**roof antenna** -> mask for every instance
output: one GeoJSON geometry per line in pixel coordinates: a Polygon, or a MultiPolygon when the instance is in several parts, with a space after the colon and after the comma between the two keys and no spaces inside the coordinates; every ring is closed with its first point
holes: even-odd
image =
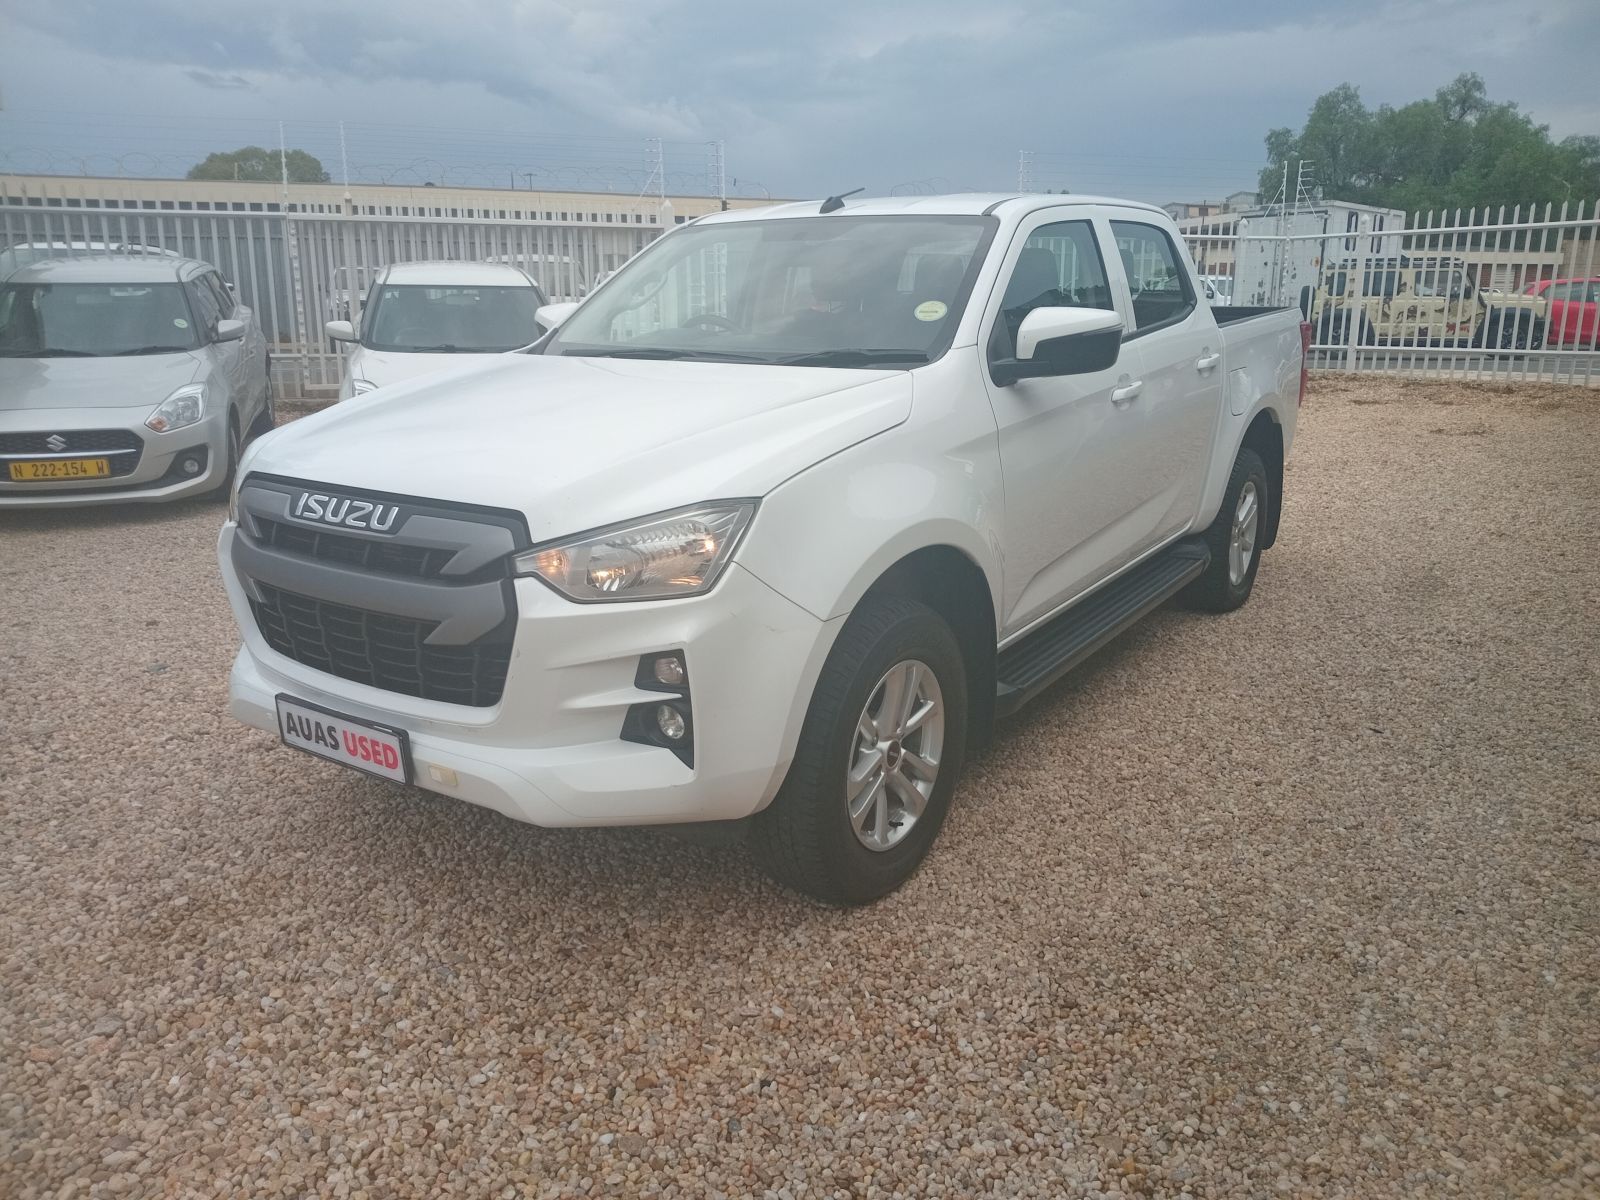
{"type": "Polygon", "coordinates": [[[823,214],[831,213],[844,207],[844,199],[864,191],[865,187],[859,187],[851,191],[828,197],[820,207],[819,212],[823,214]]]}

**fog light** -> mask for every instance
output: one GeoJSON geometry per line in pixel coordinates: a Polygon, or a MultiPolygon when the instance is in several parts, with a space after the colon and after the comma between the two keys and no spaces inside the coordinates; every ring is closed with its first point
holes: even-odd
{"type": "Polygon", "coordinates": [[[663,655],[656,658],[653,665],[653,676],[656,682],[671,687],[681,687],[686,681],[686,672],[683,660],[676,655],[663,655]]]}
{"type": "Polygon", "coordinates": [[[180,469],[185,475],[192,476],[199,474],[202,469],[202,464],[196,457],[190,456],[186,456],[181,460],[180,469]]]}
{"type": "Polygon", "coordinates": [[[680,741],[686,733],[686,726],[683,716],[675,707],[668,705],[659,705],[656,710],[656,722],[661,735],[672,741],[680,741]]]}

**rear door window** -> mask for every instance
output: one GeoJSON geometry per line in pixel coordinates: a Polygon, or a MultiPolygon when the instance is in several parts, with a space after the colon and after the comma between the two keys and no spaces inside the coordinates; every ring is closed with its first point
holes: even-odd
{"type": "Polygon", "coordinates": [[[1169,235],[1159,227],[1136,222],[1112,221],[1111,228],[1128,279],[1135,321],[1135,335],[1183,320],[1194,310],[1196,301],[1188,273],[1169,235]]]}

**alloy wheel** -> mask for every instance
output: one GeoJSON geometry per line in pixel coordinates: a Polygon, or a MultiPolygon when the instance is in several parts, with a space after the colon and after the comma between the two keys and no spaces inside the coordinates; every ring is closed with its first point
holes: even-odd
{"type": "Polygon", "coordinates": [[[923,813],[936,783],[943,747],[946,715],[939,683],[933,671],[922,661],[906,660],[891,666],[872,691],[858,719],[846,782],[846,794],[850,823],[859,842],[868,849],[880,853],[893,848],[907,836],[923,813]]]}

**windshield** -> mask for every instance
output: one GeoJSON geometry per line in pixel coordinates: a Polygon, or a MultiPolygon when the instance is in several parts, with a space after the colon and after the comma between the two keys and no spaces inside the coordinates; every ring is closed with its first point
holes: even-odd
{"type": "Polygon", "coordinates": [[[179,352],[196,348],[200,343],[182,287],[176,282],[124,284],[92,283],[12,283],[0,287],[0,355],[15,357],[103,356],[179,352]]]}
{"type": "Polygon", "coordinates": [[[402,352],[470,353],[506,352],[529,345],[541,334],[533,318],[539,305],[539,293],[531,286],[456,286],[384,285],[370,298],[364,311],[362,344],[371,349],[402,352]]]}
{"type": "Polygon", "coordinates": [[[1414,284],[1415,295],[1426,297],[1438,297],[1459,298],[1465,295],[1466,289],[1464,273],[1458,269],[1423,269],[1416,273],[1414,284]]]}
{"type": "Polygon", "coordinates": [[[830,216],[716,223],[675,231],[606,282],[544,346],[544,353],[585,356],[673,358],[831,366],[910,366],[933,360],[949,346],[995,221],[977,216],[830,216]]]}

